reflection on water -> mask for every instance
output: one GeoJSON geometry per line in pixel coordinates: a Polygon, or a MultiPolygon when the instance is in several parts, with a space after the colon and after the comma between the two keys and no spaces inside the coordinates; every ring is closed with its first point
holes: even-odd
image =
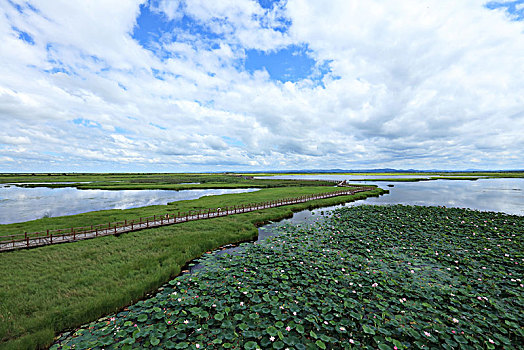
{"type": "Polygon", "coordinates": [[[306,180],[334,180],[341,181],[345,180],[364,179],[378,179],[407,178],[428,179],[436,175],[345,175],[341,174],[321,175],[323,174],[316,175],[310,174],[308,175],[286,175],[264,176],[255,177],[255,179],[278,179],[285,180],[289,179],[306,180]]]}
{"type": "MultiPolygon", "coordinates": [[[[438,180],[415,182],[371,182],[367,181],[360,184],[373,184],[390,191],[390,193],[377,198],[375,197],[351,203],[350,205],[369,204],[395,204],[437,206],[457,207],[488,211],[504,212],[510,214],[524,215],[524,178],[499,178],[497,179],[480,179],[475,181],[461,180],[438,180]]],[[[348,175],[292,175],[290,176],[278,176],[284,179],[296,179],[341,180],[348,179],[348,175]]]]}
{"type": "MultiPolygon", "coordinates": [[[[226,189],[173,191],[159,190],[123,190],[119,191],[97,190],[79,190],[75,188],[23,188],[0,184],[0,224],[28,221],[46,216],[52,217],[108,209],[122,209],[153,205],[162,205],[173,201],[195,199],[203,196],[254,191],[256,189],[226,189]]],[[[362,184],[375,184],[390,191],[390,194],[350,203],[347,205],[378,204],[435,205],[453,207],[464,207],[478,210],[503,212],[511,214],[524,215],[524,179],[480,179],[476,181],[456,180],[439,180],[416,182],[366,182],[362,184]],[[391,184],[395,187],[386,187],[391,184]]],[[[340,180],[347,179],[347,175],[294,175],[286,178],[305,179],[325,179],[340,180]]]]}
{"type": "Polygon", "coordinates": [[[121,190],[117,191],[101,190],[79,190],[75,188],[48,188],[44,187],[30,188],[24,188],[5,185],[0,185],[0,224],[20,222],[42,218],[77,214],[92,211],[111,209],[124,209],[155,205],[163,205],[175,201],[196,199],[204,196],[217,195],[229,193],[239,193],[256,191],[258,189],[210,189],[177,191],[161,190],[121,190]]]}
{"type": "Polygon", "coordinates": [[[510,214],[524,215],[524,179],[480,179],[476,181],[441,180],[413,183],[395,183],[393,188],[388,188],[390,194],[376,198],[370,198],[364,201],[355,202],[354,206],[364,202],[368,204],[396,204],[455,207],[475,209],[477,210],[503,212],[510,214]]]}

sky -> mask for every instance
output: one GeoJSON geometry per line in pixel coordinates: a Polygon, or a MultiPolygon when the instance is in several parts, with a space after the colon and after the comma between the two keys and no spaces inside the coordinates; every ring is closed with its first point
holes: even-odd
{"type": "Polygon", "coordinates": [[[520,169],[524,169],[524,1],[446,0],[329,0],[218,0],[78,0],[0,0],[0,172],[153,172],[248,171],[303,169],[520,169]]]}

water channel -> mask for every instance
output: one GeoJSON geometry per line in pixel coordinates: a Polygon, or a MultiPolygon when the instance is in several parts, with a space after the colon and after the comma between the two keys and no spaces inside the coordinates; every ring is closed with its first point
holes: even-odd
{"type": "Polygon", "coordinates": [[[195,199],[206,196],[236,193],[252,192],[259,189],[206,189],[174,191],[170,190],[80,190],[74,187],[56,188],[38,187],[30,188],[18,187],[12,184],[0,184],[0,224],[6,224],[26,221],[49,217],[72,215],[86,212],[111,209],[124,209],[156,205],[164,205],[170,202],[195,199]]]}

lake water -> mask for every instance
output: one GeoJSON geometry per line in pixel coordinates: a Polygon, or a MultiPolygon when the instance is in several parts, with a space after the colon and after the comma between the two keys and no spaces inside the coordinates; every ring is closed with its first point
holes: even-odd
{"type": "Polygon", "coordinates": [[[170,202],[195,199],[206,196],[257,191],[259,189],[211,189],[175,191],[167,190],[120,190],[116,191],[104,190],[80,190],[71,187],[61,188],[48,188],[44,187],[28,188],[18,187],[3,183],[0,187],[0,224],[22,222],[37,219],[47,216],[52,217],[77,214],[92,211],[112,209],[124,209],[155,205],[164,205],[170,202]]]}
{"type": "MultiPolygon", "coordinates": [[[[415,182],[362,182],[362,184],[374,184],[391,192],[379,197],[372,197],[339,205],[295,212],[292,217],[262,226],[258,230],[257,242],[263,241],[267,238],[280,234],[276,228],[285,224],[302,225],[321,220],[332,210],[345,206],[354,206],[366,204],[381,205],[391,205],[395,204],[456,207],[467,208],[485,211],[505,212],[509,214],[524,215],[524,179],[506,179],[480,179],[475,181],[459,180],[438,180],[415,182]]],[[[279,179],[341,180],[348,179],[346,175],[292,175],[288,176],[278,176],[279,179]]],[[[234,254],[243,250],[242,246],[231,245],[214,252],[215,255],[228,254],[234,254]]],[[[205,266],[199,263],[189,265],[188,272],[193,273],[205,266]]]]}
{"type": "Polygon", "coordinates": [[[423,182],[399,183],[391,183],[395,187],[381,187],[386,188],[391,192],[387,195],[356,202],[351,205],[357,205],[363,202],[367,204],[397,204],[454,207],[467,208],[484,211],[504,212],[509,214],[524,215],[524,179],[481,179],[474,181],[448,180],[438,180],[423,182]]]}
{"type": "MultiPolygon", "coordinates": [[[[354,202],[358,205],[363,202],[367,204],[398,204],[415,205],[461,207],[485,211],[505,212],[509,214],[524,215],[524,178],[498,178],[496,179],[480,179],[475,181],[463,180],[437,180],[414,182],[363,181],[350,183],[373,184],[390,191],[389,194],[376,198],[369,198],[364,201],[354,202]]],[[[280,179],[348,180],[352,180],[346,175],[292,175],[288,176],[277,176],[280,179]]]]}
{"type": "Polygon", "coordinates": [[[337,175],[338,174],[330,175],[319,175],[309,174],[307,175],[286,175],[264,176],[255,177],[255,179],[276,179],[285,180],[289,179],[302,180],[334,180],[341,181],[345,180],[366,179],[378,179],[407,178],[428,179],[432,177],[436,177],[436,175],[341,175],[343,174],[337,175]]]}

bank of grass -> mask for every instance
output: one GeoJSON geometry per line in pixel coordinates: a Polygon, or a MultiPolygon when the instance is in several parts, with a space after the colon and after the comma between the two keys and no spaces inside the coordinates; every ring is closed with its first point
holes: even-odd
{"type": "Polygon", "coordinates": [[[155,295],[103,320],[89,324],[72,334],[61,337],[51,350],[75,348],[136,349],[327,349],[491,349],[521,349],[524,342],[524,320],[522,314],[524,303],[522,273],[524,221],[522,216],[454,208],[405,206],[397,205],[344,207],[335,211],[332,216],[311,226],[284,227],[282,234],[260,244],[248,246],[240,256],[204,257],[206,269],[174,279],[155,295]]]}
{"type": "MultiPolygon", "coordinates": [[[[79,189],[93,189],[116,190],[135,190],[152,189],[175,190],[208,189],[222,189],[245,188],[264,188],[287,187],[322,186],[332,186],[335,184],[331,181],[311,180],[286,180],[256,179],[228,176],[222,180],[234,180],[232,181],[205,181],[198,183],[178,183],[152,182],[136,183],[132,182],[124,183],[100,183],[78,184],[74,186],[79,189]]],[[[63,187],[68,185],[50,185],[47,187],[63,187]]]]}
{"type": "Polygon", "coordinates": [[[60,175],[54,174],[27,174],[25,175],[0,175],[0,183],[15,183],[22,187],[48,187],[52,188],[73,187],[80,189],[130,190],[160,189],[169,190],[210,189],[247,188],[298,187],[307,186],[330,186],[334,182],[326,181],[274,180],[270,179],[255,179],[251,176],[245,176],[237,174],[64,174],[60,175]]]}
{"type": "Polygon", "coordinates": [[[334,182],[330,181],[312,180],[273,180],[241,179],[234,182],[214,182],[192,183],[182,183],[178,184],[174,183],[153,182],[149,183],[113,182],[74,183],[70,184],[51,183],[47,184],[21,184],[17,186],[22,187],[30,188],[41,187],[56,188],[73,187],[82,190],[91,190],[95,189],[106,190],[173,190],[178,191],[183,190],[206,189],[224,189],[247,188],[264,188],[287,187],[322,186],[333,186],[334,182]]]}
{"type": "Polygon", "coordinates": [[[158,205],[127,209],[120,209],[96,211],[67,216],[44,218],[25,222],[0,225],[0,236],[30,232],[45,232],[45,230],[60,229],[75,227],[79,227],[128,220],[156,215],[174,214],[180,212],[186,212],[189,210],[194,210],[243,205],[257,203],[318,193],[338,191],[342,188],[331,186],[309,186],[307,187],[282,187],[263,189],[253,192],[233,194],[227,194],[215,196],[205,196],[195,200],[188,200],[172,202],[167,205],[158,205]]]}
{"type": "MultiPolygon", "coordinates": [[[[239,242],[255,238],[257,234],[256,225],[290,216],[292,212],[314,207],[334,205],[383,193],[381,189],[349,196],[343,196],[207,220],[197,221],[111,236],[26,250],[0,253],[0,349],[31,349],[48,346],[59,332],[76,327],[119,309],[140,299],[178,274],[186,263],[208,251],[229,243],[239,242]]],[[[106,221],[115,220],[154,213],[159,209],[181,210],[243,204],[329,191],[326,187],[309,188],[275,188],[252,193],[207,197],[191,201],[177,202],[172,206],[161,206],[83,214],[70,217],[44,219],[22,224],[2,225],[13,230],[23,227],[28,230],[46,227],[51,224],[59,226],[78,226],[98,217],[106,221]]]]}

